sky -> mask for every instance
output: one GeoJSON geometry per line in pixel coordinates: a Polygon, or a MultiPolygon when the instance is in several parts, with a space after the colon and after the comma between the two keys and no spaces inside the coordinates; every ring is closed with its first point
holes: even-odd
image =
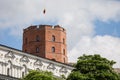
{"type": "Polygon", "coordinates": [[[69,62],[76,62],[78,57],[83,55],[84,54],[90,55],[91,54],[99,54],[103,57],[107,58],[107,59],[116,61],[117,63],[113,66],[120,69],[120,0],[0,0],[0,44],[4,45],[21,50],[22,50],[22,36],[23,30],[31,25],[38,25],[42,24],[53,25],[59,25],[66,29],[67,31],[67,48],[68,58],[69,62]],[[46,13],[44,15],[43,12],[44,9],[46,9],[46,13]]]}

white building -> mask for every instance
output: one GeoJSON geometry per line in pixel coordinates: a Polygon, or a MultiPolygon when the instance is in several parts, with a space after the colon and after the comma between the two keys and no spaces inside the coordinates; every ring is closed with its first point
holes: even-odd
{"type": "Polygon", "coordinates": [[[18,80],[18,79],[23,77],[24,75],[28,73],[29,70],[38,70],[49,71],[53,72],[54,75],[60,77],[61,75],[65,75],[66,78],[74,68],[72,66],[58,62],[43,58],[37,56],[22,52],[23,51],[19,50],[9,47],[2,45],[0,45],[0,75],[1,73],[0,78],[0,80],[18,80]]]}

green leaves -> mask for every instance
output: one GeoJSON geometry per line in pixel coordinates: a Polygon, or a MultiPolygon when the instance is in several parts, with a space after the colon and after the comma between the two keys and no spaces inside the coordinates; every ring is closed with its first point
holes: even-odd
{"type": "Polygon", "coordinates": [[[28,72],[30,73],[26,75],[22,80],[60,80],[53,76],[53,74],[51,73],[52,72],[42,71],[33,70],[28,72]]]}
{"type": "Polygon", "coordinates": [[[69,75],[67,80],[120,80],[120,78],[117,73],[115,73],[112,67],[115,63],[114,61],[110,61],[105,58],[104,58],[99,55],[95,55],[97,54],[93,55],[84,55],[79,57],[76,65],[75,66],[76,70],[75,68],[70,75],[69,75]]]}
{"type": "Polygon", "coordinates": [[[88,78],[83,74],[82,74],[78,71],[74,71],[68,76],[67,80],[86,80],[88,78]]]}

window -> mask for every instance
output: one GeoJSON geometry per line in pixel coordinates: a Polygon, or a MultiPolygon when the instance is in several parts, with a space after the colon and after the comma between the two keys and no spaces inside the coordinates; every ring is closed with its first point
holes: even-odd
{"type": "Polygon", "coordinates": [[[55,52],[55,47],[52,47],[52,52],[55,52]]]}
{"type": "Polygon", "coordinates": [[[39,53],[39,47],[36,47],[36,53],[39,53]]]}
{"type": "Polygon", "coordinates": [[[65,62],[65,57],[64,59],[64,64],[65,62]]]}
{"type": "Polygon", "coordinates": [[[23,71],[22,73],[22,77],[24,77],[25,73],[23,71]]]}
{"type": "Polygon", "coordinates": [[[26,52],[27,52],[26,48],[25,51],[26,52]]]}
{"type": "Polygon", "coordinates": [[[65,44],[65,39],[63,37],[63,44],[65,44]]]}
{"type": "Polygon", "coordinates": [[[40,69],[38,68],[35,69],[38,71],[40,71],[40,69]]]}
{"type": "Polygon", "coordinates": [[[36,41],[40,41],[40,37],[37,35],[36,37],[36,41]]]}
{"type": "Polygon", "coordinates": [[[56,61],[54,58],[50,60],[56,61]]]}
{"type": "Polygon", "coordinates": [[[65,49],[63,49],[63,53],[65,56],[65,49]]]}
{"type": "Polygon", "coordinates": [[[53,34],[52,39],[52,41],[55,41],[55,36],[53,34]]]}
{"type": "Polygon", "coordinates": [[[7,69],[7,73],[8,77],[10,75],[9,72],[10,74],[10,69],[8,67],[7,69]]]}

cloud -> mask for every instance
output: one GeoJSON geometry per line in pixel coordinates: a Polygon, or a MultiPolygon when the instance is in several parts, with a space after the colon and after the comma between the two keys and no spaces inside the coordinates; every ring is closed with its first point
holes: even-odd
{"type": "Polygon", "coordinates": [[[23,28],[25,28],[32,24],[35,24],[35,22],[42,24],[48,24],[53,23],[58,24],[67,29],[68,52],[70,62],[71,61],[74,60],[78,57],[77,53],[78,54],[82,55],[84,52],[91,53],[95,52],[100,54],[108,58],[113,59],[119,62],[118,56],[120,52],[118,48],[120,47],[115,45],[114,43],[118,44],[120,43],[119,38],[114,37],[110,36],[96,36],[94,35],[96,32],[94,28],[98,26],[96,26],[94,25],[94,21],[99,20],[105,22],[114,21],[119,22],[120,20],[120,1],[114,0],[68,0],[49,0],[51,1],[45,0],[18,0],[1,0],[0,3],[0,31],[2,31],[4,29],[9,29],[9,31],[8,33],[12,35],[21,37],[23,28]],[[43,9],[46,9],[46,13],[45,15],[42,13],[43,9]],[[110,56],[112,53],[112,51],[115,57],[113,57],[111,58],[110,56]],[[104,44],[99,44],[102,42],[104,42],[104,44]],[[114,47],[109,47],[108,45],[112,46],[114,47]],[[110,40],[114,40],[112,41],[110,43],[110,40]],[[70,57],[73,56],[75,57],[70,57]]]}
{"type": "Polygon", "coordinates": [[[107,58],[107,59],[116,61],[118,63],[114,66],[117,67],[119,67],[120,61],[119,63],[120,59],[118,56],[120,56],[120,48],[119,50],[120,46],[120,38],[114,37],[108,36],[110,35],[106,35],[104,36],[94,36],[96,37],[83,36],[78,43],[69,53],[69,57],[70,61],[75,62],[76,62],[76,61],[78,57],[78,56],[82,56],[84,54],[99,54],[103,57],[107,58]]]}

